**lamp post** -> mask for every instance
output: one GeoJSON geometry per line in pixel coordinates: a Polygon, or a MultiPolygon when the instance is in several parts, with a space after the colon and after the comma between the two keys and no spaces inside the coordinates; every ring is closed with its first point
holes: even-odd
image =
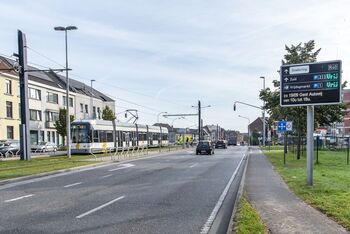
{"type": "Polygon", "coordinates": [[[176,118],[172,120],[172,126],[173,128],[174,121],[180,119],[184,119],[184,117],[178,117],[180,118],[176,118]]]}
{"type": "Polygon", "coordinates": [[[169,112],[161,112],[157,114],[157,123],[159,123],[159,118],[161,114],[167,114],[169,112]]]}
{"type": "Polygon", "coordinates": [[[93,107],[93,89],[92,85],[94,81],[97,81],[93,79],[89,80],[91,81],[91,92],[90,96],[91,94],[90,98],[91,96],[90,103],[91,109],[90,107],[92,119],[97,118],[94,116],[93,107]]]}
{"type": "Polygon", "coordinates": [[[240,115],[238,115],[238,117],[243,118],[247,120],[248,120],[248,146],[250,146],[250,131],[249,127],[250,123],[250,119],[247,117],[240,115]]]}
{"type": "MultiPolygon", "coordinates": [[[[263,118],[263,132],[262,130],[263,134],[263,146],[265,146],[266,138],[266,133],[265,118],[265,100],[263,103],[263,110],[262,114],[263,118]]],[[[266,77],[262,76],[259,78],[263,79],[263,90],[265,90],[265,78],[266,77]]]]}
{"type": "Polygon", "coordinates": [[[71,139],[70,128],[70,123],[69,104],[69,86],[68,67],[68,52],[67,35],[67,31],[75,30],[79,29],[75,26],[69,26],[65,27],[59,26],[58,27],[54,27],[54,30],[57,31],[64,31],[65,33],[65,45],[66,65],[66,97],[67,105],[66,114],[66,118],[67,130],[66,128],[67,136],[67,154],[68,158],[71,158],[71,142],[70,137],[71,139]]]}

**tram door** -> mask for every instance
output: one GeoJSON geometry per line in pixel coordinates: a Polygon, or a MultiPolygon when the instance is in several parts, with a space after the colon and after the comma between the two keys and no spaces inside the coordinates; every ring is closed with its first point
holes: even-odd
{"type": "Polygon", "coordinates": [[[130,146],[130,132],[123,132],[123,133],[125,136],[125,146],[128,147],[130,146]]]}
{"type": "Polygon", "coordinates": [[[135,147],[137,144],[137,139],[136,132],[134,131],[132,132],[131,133],[132,146],[135,147]]]}
{"type": "Polygon", "coordinates": [[[122,132],[121,131],[117,131],[117,138],[118,148],[122,148],[123,146],[123,141],[122,132]]]}

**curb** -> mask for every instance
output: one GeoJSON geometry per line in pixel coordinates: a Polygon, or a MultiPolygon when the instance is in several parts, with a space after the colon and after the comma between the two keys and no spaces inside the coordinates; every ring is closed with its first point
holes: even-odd
{"type": "Polygon", "coordinates": [[[155,157],[165,156],[172,153],[177,152],[188,150],[187,148],[184,149],[180,148],[182,149],[168,152],[163,152],[152,155],[148,155],[141,157],[126,160],[122,161],[111,161],[111,160],[99,162],[91,165],[87,165],[58,170],[49,172],[45,172],[37,174],[25,176],[14,178],[3,180],[0,181],[0,186],[6,185],[12,183],[35,179],[53,175],[66,173],[69,172],[78,171],[86,169],[91,169],[101,167],[106,165],[115,163],[116,164],[121,164],[126,162],[130,162],[142,159],[152,158],[155,157]]]}
{"type": "Polygon", "coordinates": [[[241,180],[239,188],[237,194],[234,204],[232,213],[226,234],[230,234],[234,233],[233,231],[234,225],[234,221],[233,221],[237,211],[239,202],[243,193],[244,189],[245,179],[247,167],[249,162],[249,158],[250,154],[249,155],[250,149],[250,147],[248,147],[248,149],[246,153],[245,165],[241,180]]]}

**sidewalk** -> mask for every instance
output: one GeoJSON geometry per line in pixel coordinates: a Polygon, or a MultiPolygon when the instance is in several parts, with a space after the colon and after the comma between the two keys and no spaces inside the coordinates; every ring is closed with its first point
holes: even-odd
{"type": "Polygon", "coordinates": [[[274,170],[271,164],[258,148],[253,148],[250,153],[245,183],[245,187],[249,200],[258,211],[263,221],[271,233],[328,233],[348,233],[345,229],[332,220],[327,217],[323,214],[305,203],[293,194],[279,175],[274,170]]]}

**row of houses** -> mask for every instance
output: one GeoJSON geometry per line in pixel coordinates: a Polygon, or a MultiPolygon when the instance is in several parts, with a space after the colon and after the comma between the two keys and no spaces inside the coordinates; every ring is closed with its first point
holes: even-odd
{"type": "MultiPolygon", "coordinates": [[[[66,88],[66,78],[52,71],[47,72],[39,71],[33,72],[28,72],[28,83],[29,89],[28,93],[30,118],[30,136],[32,144],[43,141],[53,142],[59,145],[63,143],[63,138],[56,131],[54,124],[58,118],[59,110],[67,107],[66,88]]],[[[20,94],[18,73],[15,71],[1,71],[1,69],[11,69],[16,61],[12,59],[0,56],[0,140],[5,139],[19,139],[20,111],[20,94]]],[[[97,90],[92,88],[81,82],[74,79],[70,79],[69,87],[70,93],[68,104],[70,106],[69,110],[70,114],[74,116],[74,119],[95,118],[101,119],[103,109],[107,106],[115,112],[115,101],[111,98],[97,90]]],[[[38,68],[29,66],[29,70],[39,70],[38,68]]]]}

